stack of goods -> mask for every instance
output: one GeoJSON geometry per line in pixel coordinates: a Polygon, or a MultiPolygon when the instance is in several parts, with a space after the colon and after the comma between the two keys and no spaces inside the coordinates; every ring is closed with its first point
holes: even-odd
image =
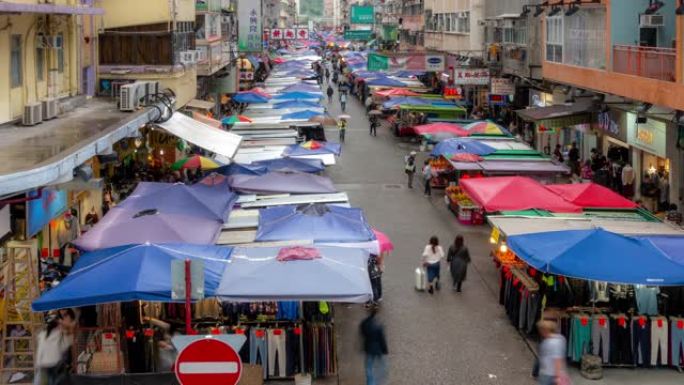
{"type": "Polygon", "coordinates": [[[523,269],[507,266],[503,266],[500,270],[500,284],[499,303],[505,306],[506,312],[512,324],[520,330],[531,334],[535,329],[536,322],[540,319],[542,308],[542,303],[538,285],[523,269]]]}
{"type": "Polygon", "coordinates": [[[456,214],[459,221],[464,224],[469,224],[478,225],[484,223],[484,212],[480,206],[476,205],[468,195],[458,186],[449,186],[446,190],[446,197],[447,203],[451,211],[456,214]]]}
{"type": "Polygon", "coordinates": [[[434,188],[445,188],[448,184],[448,179],[447,174],[454,170],[446,158],[440,157],[430,159],[430,165],[433,173],[433,177],[431,180],[431,186],[434,188]]]}

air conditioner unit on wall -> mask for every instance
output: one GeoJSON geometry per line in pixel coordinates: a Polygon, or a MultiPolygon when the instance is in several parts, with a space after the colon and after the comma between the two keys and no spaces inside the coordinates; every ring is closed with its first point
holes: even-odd
{"type": "Polygon", "coordinates": [[[642,14],[640,17],[640,27],[663,27],[665,24],[664,15],[654,14],[650,15],[642,14]]]}
{"type": "Polygon", "coordinates": [[[24,106],[24,112],[22,118],[22,124],[28,126],[35,125],[41,123],[43,119],[42,112],[42,103],[38,102],[39,103],[31,103],[24,106]]]}
{"type": "Polygon", "coordinates": [[[123,85],[120,88],[119,109],[122,111],[135,111],[137,108],[139,103],[138,92],[139,84],[135,83],[123,85]]]}
{"type": "Polygon", "coordinates": [[[49,98],[42,101],[42,119],[45,120],[56,118],[58,114],[58,104],[56,98],[49,98]]]}

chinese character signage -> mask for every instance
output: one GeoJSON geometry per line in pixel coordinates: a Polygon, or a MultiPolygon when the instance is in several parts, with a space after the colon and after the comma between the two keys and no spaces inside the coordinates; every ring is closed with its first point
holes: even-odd
{"type": "Polygon", "coordinates": [[[238,48],[240,52],[262,52],[262,26],[261,21],[262,17],[261,12],[261,4],[252,0],[239,0],[238,7],[239,30],[238,41],[238,48]]]}
{"type": "Polygon", "coordinates": [[[296,28],[296,33],[297,39],[302,40],[308,40],[309,38],[309,30],[305,28],[298,28],[297,30],[296,28]]]}
{"type": "Polygon", "coordinates": [[[374,24],[374,10],[373,6],[365,6],[353,5],[351,8],[351,24],[374,24]]]}
{"type": "MultiPolygon", "coordinates": [[[[421,54],[399,55],[389,56],[371,52],[368,56],[367,67],[369,71],[387,71],[410,70],[434,72],[440,72],[444,70],[444,66],[445,60],[444,55],[421,54]]],[[[348,32],[360,32],[358,31],[345,31],[345,39],[348,32]]]]}
{"type": "Polygon", "coordinates": [[[489,85],[490,79],[489,69],[460,69],[456,68],[454,72],[454,84],[467,85],[489,85]]]}
{"type": "Polygon", "coordinates": [[[627,142],[632,146],[664,158],[666,157],[666,137],[667,125],[666,123],[649,118],[646,123],[640,124],[636,122],[637,115],[633,113],[627,113],[627,142]]]}
{"type": "Polygon", "coordinates": [[[295,29],[284,29],[283,31],[284,39],[289,40],[294,40],[296,35],[295,34],[295,29]]]}
{"type": "Polygon", "coordinates": [[[372,31],[373,30],[348,30],[344,31],[344,39],[352,41],[356,40],[361,41],[367,41],[371,39],[372,31]]]}
{"type": "Polygon", "coordinates": [[[282,40],[283,38],[283,30],[281,29],[272,29],[270,39],[273,40],[282,40]]]}
{"type": "Polygon", "coordinates": [[[445,86],[444,89],[443,95],[444,99],[454,100],[457,99],[462,99],[462,90],[460,87],[450,86],[445,86]]]}
{"type": "Polygon", "coordinates": [[[491,82],[490,93],[496,95],[515,95],[515,87],[511,79],[505,78],[491,78],[491,82]]]}

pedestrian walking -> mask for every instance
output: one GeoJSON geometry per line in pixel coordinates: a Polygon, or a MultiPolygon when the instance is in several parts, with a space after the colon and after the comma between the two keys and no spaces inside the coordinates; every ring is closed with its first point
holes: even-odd
{"type": "Polygon", "coordinates": [[[428,289],[429,294],[433,294],[435,289],[440,290],[440,269],[441,261],[444,257],[444,252],[442,248],[439,244],[439,240],[436,236],[432,236],[429,241],[429,244],[425,246],[422,256],[423,265],[426,270],[428,289]]]}
{"type": "Polygon", "coordinates": [[[340,143],[343,143],[345,140],[346,131],[347,123],[345,119],[340,119],[338,122],[339,135],[339,139],[340,143]]]}
{"type": "Polygon", "coordinates": [[[345,112],[346,110],[347,97],[346,93],[341,93],[340,96],[340,103],[342,112],[345,112]]]}
{"type": "Polygon", "coordinates": [[[464,244],[464,239],[462,235],[457,235],[453,243],[449,248],[447,254],[447,261],[449,265],[453,281],[453,289],[461,293],[462,283],[466,278],[468,265],[471,260],[468,248],[464,244]]]}
{"type": "Polygon", "coordinates": [[[432,168],[429,160],[425,160],[424,165],[422,171],[424,182],[424,196],[426,197],[430,197],[431,195],[431,188],[432,172],[432,168]]]}
{"type": "Polygon", "coordinates": [[[370,132],[369,134],[373,136],[377,136],[377,127],[379,124],[378,120],[376,116],[371,116],[370,121],[370,132]]]}
{"type": "Polygon", "coordinates": [[[365,98],[364,104],[366,108],[367,114],[371,110],[373,105],[373,101],[372,96],[369,95],[366,99],[365,98]]]}
{"type": "Polygon", "coordinates": [[[65,356],[73,344],[74,339],[73,334],[76,324],[74,311],[71,309],[66,309],[61,311],[49,321],[46,329],[38,333],[37,338],[37,348],[35,360],[36,376],[34,379],[34,384],[39,385],[47,385],[60,384],[64,379],[67,373],[65,356]]]}
{"type": "Polygon", "coordinates": [[[334,94],[334,91],[330,83],[327,89],[327,94],[329,103],[332,103],[332,99],[334,94]]]}
{"type": "Polygon", "coordinates": [[[328,83],[330,79],[330,71],[327,67],[325,70],[325,74],[326,80],[328,83]]]}
{"type": "Polygon", "coordinates": [[[539,368],[538,383],[541,385],[566,385],[570,384],[566,368],[566,340],[561,334],[557,333],[557,326],[555,322],[547,320],[542,320],[537,323],[537,327],[540,335],[543,339],[539,347],[539,368]]]}
{"type": "Polygon", "coordinates": [[[405,161],[404,170],[407,175],[408,183],[408,188],[413,188],[413,181],[416,170],[415,159],[416,155],[416,151],[411,151],[411,153],[405,157],[405,161]]]}
{"type": "Polygon", "coordinates": [[[360,331],[363,338],[363,344],[366,357],[365,361],[366,381],[366,385],[381,385],[385,383],[386,373],[386,362],[385,357],[388,353],[388,348],[384,328],[378,321],[376,317],[378,310],[377,308],[372,308],[368,317],[364,319],[360,325],[360,331]]]}
{"type": "Polygon", "coordinates": [[[373,293],[373,299],[367,303],[368,307],[377,305],[382,299],[382,284],[381,280],[382,272],[382,261],[381,256],[374,254],[370,254],[368,261],[368,269],[370,281],[373,293]]]}

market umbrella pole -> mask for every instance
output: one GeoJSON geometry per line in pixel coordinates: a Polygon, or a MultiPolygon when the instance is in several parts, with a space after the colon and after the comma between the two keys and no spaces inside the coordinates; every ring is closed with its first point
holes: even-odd
{"type": "Polygon", "coordinates": [[[191,318],[191,290],[192,286],[191,277],[191,260],[186,258],[185,263],[185,311],[186,331],[186,335],[192,335],[191,318]]]}

